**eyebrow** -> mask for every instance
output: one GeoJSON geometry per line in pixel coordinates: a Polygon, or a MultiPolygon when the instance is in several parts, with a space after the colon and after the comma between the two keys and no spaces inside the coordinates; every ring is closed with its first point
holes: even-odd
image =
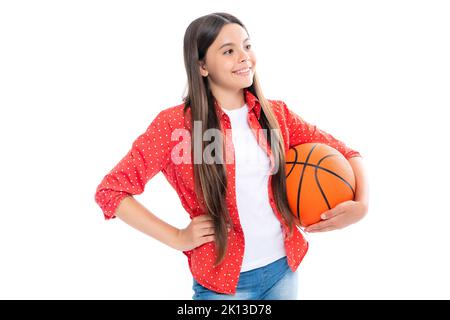
{"type": "MultiPolygon", "coordinates": [[[[235,44],[233,43],[227,43],[223,44],[223,45],[219,47],[219,50],[226,46],[233,45],[235,44]]],[[[246,38],[243,42],[244,43],[249,40],[250,40],[250,37],[246,38]]]]}

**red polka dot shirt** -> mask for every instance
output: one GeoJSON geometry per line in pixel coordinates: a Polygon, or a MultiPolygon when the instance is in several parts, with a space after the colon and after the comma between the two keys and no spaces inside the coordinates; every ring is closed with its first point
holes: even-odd
{"type": "MultiPolygon", "coordinates": [[[[149,125],[144,133],[138,136],[125,156],[103,179],[96,189],[95,200],[102,210],[106,219],[115,218],[115,212],[121,200],[128,196],[142,194],[146,184],[154,175],[161,171],[176,191],[183,206],[191,218],[204,214],[194,193],[193,168],[192,163],[176,162],[172,161],[171,155],[175,145],[181,142],[172,138],[172,132],[176,129],[190,130],[190,125],[183,113],[184,102],[182,104],[162,110],[149,125]]],[[[236,205],[235,174],[234,162],[226,163],[228,184],[227,189],[226,202],[234,227],[228,234],[228,249],[223,263],[214,267],[215,255],[215,247],[213,242],[206,243],[194,249],[182,252],[187,256],[189,268],[194,278],[203,286],[219,293],[234,294],[238,283],[244,250],[244,237],[236,205]]],[[[347,158],[360,156],[359,152],[352,150],[343,143],[314,125],[308,123],[289,109],[282,100],[268,100],[279,123],[286,150],[301,143],[316,142],[324,143],[338,150],[347,158]]],[[[288,228],[276,207],[271,186],[271,174],[268,180],[269,200],[272,208],[283,229],[284,241],[288,263],[292,271],[296,270],[308,250],[308,243],[298,229],[294,228],[293,237],[287,238],[288,228]]],[[[245,97],[248,108],[248,121],[252,129],[261,129],[259,122],[261,107],[258,100],[248,89],[244,89],[245,97]]],[[[231,129],[230,119],[215,100],[215,107],[223,129],[231,129]]],[[[274,160],[266,140],[257,138],[258,142],[270,158],[272,169],[274,160]]],[[[227,150],[233,150],[231,139],[224,138],[227,150]]],[[[191,114],[189,108],[186,118],[191,114]]],[[[191,150],[187,144],[186,149],[191,150]]]]}

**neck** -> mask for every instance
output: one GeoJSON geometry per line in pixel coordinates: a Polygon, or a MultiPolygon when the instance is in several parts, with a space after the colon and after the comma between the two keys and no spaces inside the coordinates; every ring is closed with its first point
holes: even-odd
{"type": "Polygon", "coordinates": [[[245,104],[244,89],[240,89],[235,91],[221,89],[217,89],[211,88],[211,90],[214,96],[219,104],[222,108],[230,110],[237,109],[241,107],[245,104]]]}

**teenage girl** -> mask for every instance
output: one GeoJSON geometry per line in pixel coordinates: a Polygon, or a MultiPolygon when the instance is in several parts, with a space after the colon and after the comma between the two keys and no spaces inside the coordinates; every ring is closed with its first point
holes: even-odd
{"type": "Polygon", "coordinates": [[[95,200],[102,210],[106,219],[118,217],[131,226],[185,254],[193,277],[193,299],[296,299],[298,282],[296,270],[308,250],[308,243],[295,223],[287,202],[285,179],[285,153],[291,147],[302,143],[315,142],[325,143],[340,151],[350,162],[355,173],[357,186],[355,200],[345,202],[326,212],[320,222],[305,229],[306,232],[328,231],[345,227],[360,220],[368,210],[368,187],[360,154],[326,132],[307,122],[290,110],[283,101],[265,99],[256,72],[257,59],[247,30],[241,21],[228,13],[214,13],[200,17],[189,24],[184,37],[184,58],[188,83],[188,91],[181,104],[162,110],[150,124],[144,133],[137,137],[128,153],[102,180],[95,193],[95,200]],[[132,197],[142,193],[147,182],[160,170],[176,191],[191,221],[184,229],[175,228],[160,219],[132,197]]]}

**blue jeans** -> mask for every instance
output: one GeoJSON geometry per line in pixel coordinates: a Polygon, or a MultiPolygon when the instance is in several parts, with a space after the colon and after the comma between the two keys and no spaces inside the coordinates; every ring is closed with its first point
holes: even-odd
{"type": "Polygon", "coordinates": [[[241,273],[239,279],[237,289],[234,295],[219,293],[206,288],[193,279],[193,287],[194,295],[192,296],[193,300],[297,300],[298,280],[297,272],[292,272],[287,263],[287,258],[283,257],[265,266],[241,273]]]}

